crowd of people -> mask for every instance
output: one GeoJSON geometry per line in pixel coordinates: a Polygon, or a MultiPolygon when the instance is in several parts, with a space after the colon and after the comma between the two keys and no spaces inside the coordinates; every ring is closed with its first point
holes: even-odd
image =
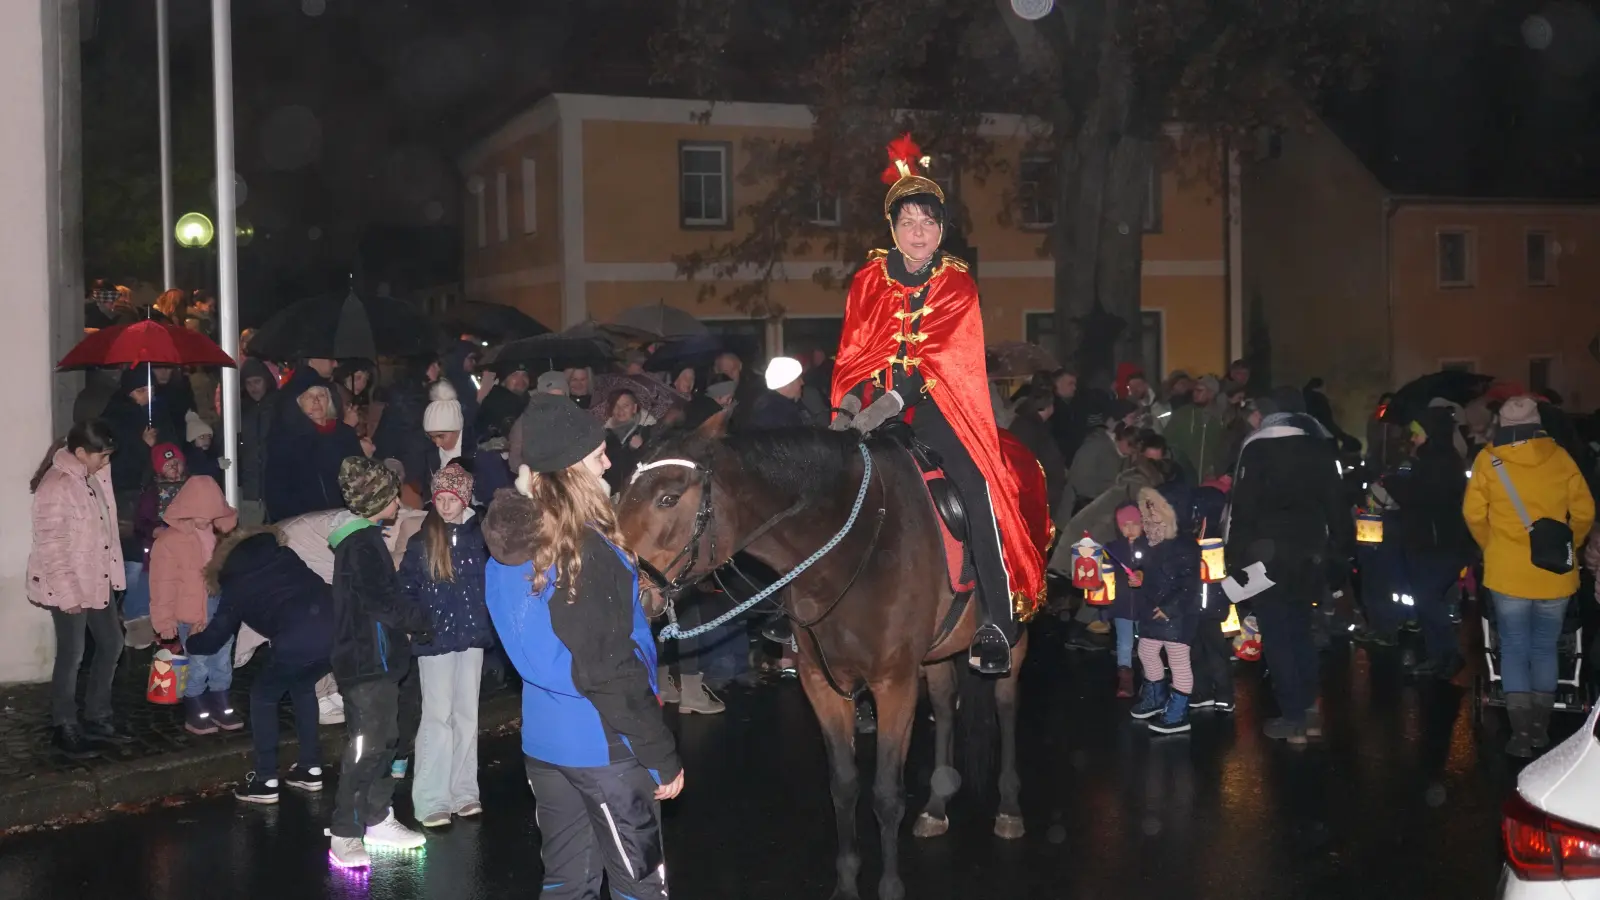
{"type": "MultiPolygon", "coordinates": [[[[46,456],[36,477],[28,599],[54,616],[53,742],[64,755],[83,759],[128,738],[113,709],[110,685],[124,647],[159,647],[187,659],[183,727],[197,736],[251,728],[255,766],[235,793],[242,802],[277,803],[281,787],[322,791],[317,725],[343,720],[350,737],[342,762],[329,851],[339,866],[366,866],[369,845],[419,847],[425,838],[393,815],[395,785],[408,776],[419,825],[432,829],[483,812],[477,777],[478,694],[486,671],[513,667],[523,683],[523,746],[546,840],[547,886],[567,883],[576,897],[604,870],[629,896],[665,896],[656,801],[677,795],[685,780],[658,704],[709,715],[725,708],[701,669],[704,646],[684,640],[660,661],[639,599],[637,568],[617,532],[611,500],[659,443],[726,411],[731,431],[831,425],[831,361],[773,358],[759,375],[737,353],[721,353],[711,365],[647,373],[644,353],[623,356],[618,373],[656,381],[670,401],[640,383],[598,397],[590,369],[480,368],[477,340],[464,338],[451,353],[381,368],[371,360],[243,361],[238,509],[225,501],[214,429],[220,402],[213,374],[151,364],[108,373],[86,387],[76,426],[46,456]],[[289,696],[300,754],[286,775],[279,772],[277,706],[289,696]],[[231,701],[232,670],[256,657],[246,721],[231,701]],[[77,703],[80,662],[94,648],[82,712],[77,703]]],[[[1109,605],[1085,604],[1077,591],[1057,590],[1075,645],[1116,654],[1115,691],[1156,734],[1187,732],[1193,710],[1233,710],[1232,644],[1222,630],[1232,604],[1200,543],[1223,538],[1227,570],[1248,589],[1279,714],[1263,724],[1267,736],[1297,744],[1320,737],[1318,615],[1357,577],[1362,641],[1391,646],[1409,617],[1418,620],[1425,649],[1414,673],[1453,678],[1464,664],[1453,607],[1459,585],[1481,579],[1494,613],[1513,756],[1544,748],[1558,680],[1556,648],[1595,511],[1584,469],[1548,430],[1538,398],[1517,394],[1486,405],[1483,420],[1448,402],[1374,420],[1364,493],[1351,497],[1342,462],[1361,443],[1340,430],[1320,385],[1263,391],[1240,360],[1222,377],[1173,373],[1157,388],[1136,365],[1124,365],[1110,389],[1083,387],[1071,369],[1040,372],[1011,394],[994,383],[994,418],[1039,458],[1059,534],[1049,570],[1071,573],[1079,535],[1105,551],[1114,584],[1109,605]],[[1383,522],[1382,541],[1357,541],[1357,514],[1383,522]]],[[[679,624],[692,628],[710,598],[683,602],[679,624]]],[[[1591,541],[1583,559],[1600,566],[1600,541],[1591,541]]],[[[96,296],[114,321],[120,299],[96,296]]],[[[785,646],[774,668],[793,669],[785,646]]]]}

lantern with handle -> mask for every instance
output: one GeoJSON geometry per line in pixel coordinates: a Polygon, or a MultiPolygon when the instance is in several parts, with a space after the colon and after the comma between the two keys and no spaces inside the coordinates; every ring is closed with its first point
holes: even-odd
{"type": "Polygon", "coordinates": [[[1206,522],[1202,520],[1197,542],[1199,546],[1201,561],[1200,576],[1203,583],[1219,583],[1227,577],[1225,562],[1225,551],[1223,539],[1206,536],[1206,522]]]}
{"type": "Polygon", "coordinates": [[[186,685],[187,667],[188,661],[187,657],[164,648],[157,651],[152,658],[147,685],[147,702],[160,705],[175,705],[180,702],[186,685]]]}
{"type": "Polygon", "coordinates": [[[1364,510],[1356,515],[1356,538],[1359,543],[1371,545],[1381,544],[1383,540],[1383,521],[1380,514],[1364,510]]]}
{"type": "Polygon", "coordinates": [[[1072,583],[1074,587],[1087,592],[1101,589],[1102,585],[1101,571],[1104,557],[1104,547],[1095,542],[1086,531],[1082,538],[1073,545],[1074,555],[1072,570],[1072,583]]]}

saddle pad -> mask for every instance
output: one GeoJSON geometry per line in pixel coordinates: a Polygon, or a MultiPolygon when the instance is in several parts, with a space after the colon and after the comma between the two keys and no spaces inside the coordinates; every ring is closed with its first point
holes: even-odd
{"type": "MultiPolygon", "coordinates": [[[[975,586],[975,573],[970,565],[965,545],[954,536],[934,502],[931,491],[925,491],[926,498],[938,524],[949,583],[953,591],[957,593],[974,590],[975,586]]],[[[925,485],[932,481],[945,478],[942,468],[923,472],[925,485]]]]}

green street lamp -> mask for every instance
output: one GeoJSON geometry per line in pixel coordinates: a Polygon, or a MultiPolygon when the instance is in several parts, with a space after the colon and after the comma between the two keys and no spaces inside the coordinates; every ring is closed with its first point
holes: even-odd
{"type": "Polygon", "coordinates": [[[208,246],[215,236],[215,229],[211,220],[202,213],[192,212],[183,215],[176,221],[175,236],[178,243],[187,248],[198,248],[208,246]]]}

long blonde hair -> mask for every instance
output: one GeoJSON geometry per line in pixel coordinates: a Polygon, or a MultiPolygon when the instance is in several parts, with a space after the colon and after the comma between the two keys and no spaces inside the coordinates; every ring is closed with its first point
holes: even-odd
{"type": "Polygon", "coordinates": [[[581,555],[585,531],[592,527],[614,544],[622,546],[615,515],[604,482],[580,462],[556,473],[534,473],[528,485],[528,491],[538,511],[532,557],[534,592],[541,592],[550,584],[549,571],[555,569],[554,585],[569,589],[568,603],[576,599],[574,591],[582,568],[581,555]]]}
{"type": "Polygon", "coordinates": [[[450,530],[446,522],[436,509],[430,509],[421,528],[425,565],[430,579],[435,582],[454,582],[455,574],[451,550],[450,530]]]}

